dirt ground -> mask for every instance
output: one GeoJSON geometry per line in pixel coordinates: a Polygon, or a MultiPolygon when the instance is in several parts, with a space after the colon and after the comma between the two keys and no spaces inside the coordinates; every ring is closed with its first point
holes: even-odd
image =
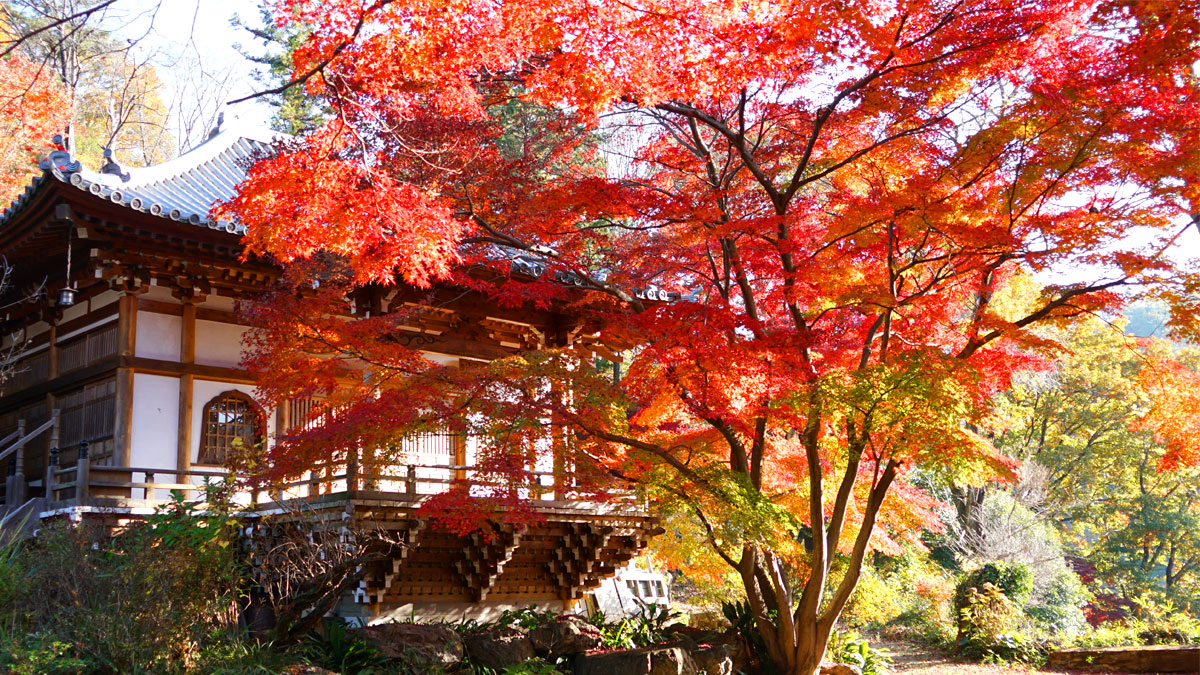
{"type": "MultiPolygon", "coordinates": [[[[873,646],[887,651],[893,661],[891,671],[897,675],[1080,675],[1086,671],[1041,670],[1015,665],[989,665],[959,662],[948,656],[938,653],[927,646],[913,643],[883,641],[871,643],[873,646]]],[[[1107,675],[1128,675],[1130,674],[1110,673],[1107,675]]]]}

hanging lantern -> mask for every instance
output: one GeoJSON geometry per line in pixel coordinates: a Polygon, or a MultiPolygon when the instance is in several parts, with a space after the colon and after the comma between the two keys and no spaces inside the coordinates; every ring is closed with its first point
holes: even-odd
{"type": "Polygon", "coordinates": [[[67,233],[68,231],[68,238],[66,252],[65,287],[59,290],[57,300],[58,307],[70,307],[74,305],[76,301],[78,292],[72,285],[70,277],[71,273],[72,247],[73,224],[68,222],[67,233]]]}
{"type": "Polygon", "coordinates": [[[59,290],[57,303],[59,307],[70,307],[75,304],[78,291],[73,288],[67,287],[59,290]]]}

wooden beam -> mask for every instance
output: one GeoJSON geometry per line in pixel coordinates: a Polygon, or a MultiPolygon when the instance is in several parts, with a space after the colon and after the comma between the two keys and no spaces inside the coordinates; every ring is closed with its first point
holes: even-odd
{"type": "MultiPolygon", "coordinates": [[[[242,325],[250,325],[247,320],[235,312],[200,306],[195,306],[195,319],[242,325]]],[[[144,298],[140,298],[138,304],[139,310],[153,313],[177,316],[182,316],[184,305],[171,302],[144,298]]]]}
{"type": "Polygon", "coordinates": [[[90,380],[98,379],[102,376],[110,373],[120,364],[120,357],[113,356],[101,360],[92,365],[69,372],[47,382],[42,383],[21,391],[0,398],[0,412],[7,411],[22,406],[31,400],[44,397],[48,393],[57,392],[74,388],[90,380]]]}
{"type": "Polygon", "coordinates": [[[171,376],[191,375],[194,379],[246,384],[256,384],[256,377],[249,371],[233,368],[192,364],[185,364],[174,361],[159,360],[142,357],[122,357],[120,361],[121,367],[140,373],[171,376]]]}

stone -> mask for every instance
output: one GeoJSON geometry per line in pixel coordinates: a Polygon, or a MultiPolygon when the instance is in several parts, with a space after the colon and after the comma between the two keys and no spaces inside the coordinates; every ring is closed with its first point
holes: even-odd
{"type": "Polygon", "coordinates": [[[727,646],[712,646],[700,647],[692,651],[691,655],[694,661],[699,675],[733,675],[733,659],[731,651],[727,646]]]}
{"type": "Polygon", "coordinates": [[[503,629],[490,631],[464,636],[463,641],[467,653],[473,666],[480,666],[500,671],[509,666],[522,663],[536,657],[533,644],[528,636],[514,629],[503,629]]]}
{"type": "Polygon", "coordinates": [[[600,630],[580,617],[569,615],[565,615],[536,628],[529,633],[529,638],[535,650],[553,661],[561,656],[568,656],[589,651],[600,646],[602,642],[602,634],[600,630]]]}
{"type": "Polygon", "coordinates": [[[573,661],[573,675],[698,675],[696,664],[688,652],[678,647],[653,647],[641,649],[583,654],[576,655],[573,661]]]}
{"type": "Polygon", "coordinates": [[[464,658],[463,640],[452,630],[444,626],[393,623],[389,624],[379,624],[350,630],[353,634],[372,644],[383,658],[402,660],[422,667],[447,668],[457,666],[464,658]]]}
{"type": "Polygon", "coordinates": [[[1115,671],[1134,673],[1200,673],[1200,645],[1179,645],[1175,646],[1147,646],[1061,650],[1049,653],[1047,668],[1115,671]]]}
{"type": "Polygon", "coordinates": [[[832,664],[822,664],[820,671],[820,675],[862,675],[862,671],[857,667],[849,664],[834,663],[832,664]]]}

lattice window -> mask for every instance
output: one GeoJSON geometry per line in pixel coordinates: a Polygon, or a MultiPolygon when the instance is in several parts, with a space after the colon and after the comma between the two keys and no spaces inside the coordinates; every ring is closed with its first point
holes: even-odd
{"type": "Polygon", "coordinates": [[[64,373],[95,364],[104,358],[117,354],[118,342],[117,324],[114,322],[96,329],[84,335],[59,345],[59,373],[64,373]]]}
{"type": "Polygon", "coordinates": [[[57,405],[61,412],[59,445],[63,452],[60,456],[60,466],[70,466],[75,462],[78,444],[85,441],[89,443],[89,460],[95,464],[109,464],[116,445],[113,438],[116,418],[115,402],[116,384],[114,379],[106,379],[63,394],[58,397],[57,405]]]}
{"type": "Polygon", "coordinates": [[[260,444],[263,440],[265,425],[265,417],[260,407],[247,395],[238,391],[227,391],[210,400],[203,408],[201,441],[198,463],[208,465],[221,465],[225,463],[229,453],[234,447],[234,442],[239,439],[244,446],[252,446],[260,444]]]}

